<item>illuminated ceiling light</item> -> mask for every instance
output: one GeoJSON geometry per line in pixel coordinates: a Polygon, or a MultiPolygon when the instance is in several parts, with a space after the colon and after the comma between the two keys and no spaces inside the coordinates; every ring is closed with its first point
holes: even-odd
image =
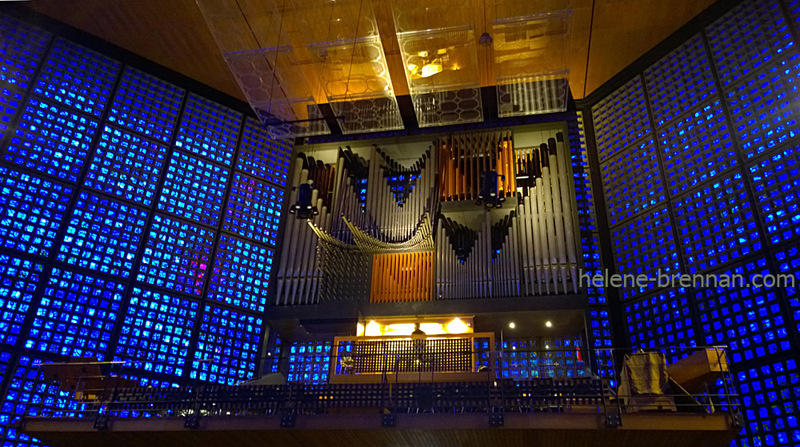
{"type": "Polygon", "coordinates": [[[365,328],[363,324],[359,323],[357,325],[357,332],[356,336],[363,336],[365,331],[365,328]]]}
{"type": "Polygon", "coordinates": [[[454,334],[460,334],[465,333],[469,331],[469,327],[461,320],[458,318],[456,318],[450,322],[446,325],[446,329],[447,333],[454,334]]]}
{"type": "Polygon", "coordinates": [[[549,350],[550,348],[549,344],[547,344],[544,346],[546,347],[544,348],[549,350]]]}
{"type": "Polygon", "coordinates": [[[552,322],[548,320],[548,321],[545,322],[545,326],[549,328],[552,327],[552,322]]]}
{"type": "Polygon", "coordinates": [[[426,51],[420,51],[419,53],[418,51],[418,55],[423,58],[428,57],[428,52],[426,51]]]}
{"type": "Polygon", "coordinates": [[[509,328],[514,329],[516,326],[514,322],[510,322],[509,324],[509,328]]]}
{"type": "Polygon", "coordinates": [[[423,66],[422,71],[420,76],[424,78],[429,77],[442,72],[443,68],[442,64],[435,64],[431,63],[423,66]]]}
{"type": "Polygon", "coordinates": [[[381,334],[381,329],[379,324],[373,320],[371,320],[367,325],[365,329],[365,335],[368,336],[380,336],[381,334]]]}

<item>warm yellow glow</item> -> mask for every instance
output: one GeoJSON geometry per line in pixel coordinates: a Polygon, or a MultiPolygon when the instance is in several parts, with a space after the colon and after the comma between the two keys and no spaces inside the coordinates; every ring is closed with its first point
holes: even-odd
{"type": "Polygon", "coordinates": [[[367,324],[365,331],[365,335],[368,336],[380,336],[381,334],[381,328],[379,324],[373,320],[367,324]]]}
{"type": "Polygon", "coordinates": [[[422,67],[421,77],[426,78],[434,75],[441,72],[443,68],[441,64],[428,64],[422,67]]]}
{"type": "Polygon", "coordinates": [[[419,67],[415,64],[411,63],[408,64],[408,69],[411,74],[414,75],[417,73],[419,67]]]}
{"type": "Polygon", "coordinates": [[[383,335],[390,335],[394,336],[405,335],[411,335],[415,328],[415,325],[412,323],[397,323],[391,324],[385,326],[383,331],[383,335]]]}
{"type": "Polygon", "coordinates": [[[426,51],[420,51],[418,54],[419,56],[424,58],[428,57],[428,52],[426,51]]]}
{"type": "Polygon", "coordinates": [[[548,320],[547,322],[546,320],[545,326],[549,328],[552,327],[552,322],[548,320]]]}
{"type": "Polygon", "coordinates": [[[425,335],[437,335],[446,333],[446,332],[442,324],[438,323],[422,323],[419,328],[427,334],[425,335]]]}
{"type": "Polygon", "coordinates": [[[359,323],[357,325],[357,332],[356,336],[363,336],[365,331],[365,328],[363,324],[359,323]]]}
{"type": "Polygon", "coordinates": [[[514,322],[510,322],[509,324],[509,328],[514,329],[516,326],[514,322]]]}
{"type": "Polygon", "coordinates": [[[456,318],[450,322],[446,325],[446,329],[447,333],[454,334],[458,334],[467,333],[470,329],[463,321],[458,318],[456,318]]]}

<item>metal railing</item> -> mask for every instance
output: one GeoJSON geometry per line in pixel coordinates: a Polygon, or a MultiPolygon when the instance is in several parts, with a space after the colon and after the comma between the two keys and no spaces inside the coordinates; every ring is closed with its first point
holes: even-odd
{"type": "MultiPolygon", "coordinates": [[[[603,414],[609,426],[619,425],[630,408],[625,403],[642,395],[619,395],[608,379],[599,377],[586,370],[583,377],[558,376],[553,369],[550,377],[502,378],[509,358],[567,358],[570,351],[574,359],[578,356],[575,350],[529,350],[521,352],[473,350],[468,353],[473,359],[473,369],[480,373],[469,380],[435,380],[435,376],[418,372],[416,381],[402,383],[385,367],[381,374],[382,379],[379,383],[255,385],[242,384],[238,386],[202,385],[173,388],[119,388],[103,393],[101,399],[82,402],[81,416],[106,420],[110,417],[125,418],[163,418],[184,417],[188,421],[207,416],[276,415],[292,419],[299,415],[320,415],[336,413],[343,408],[359,408],[364,411],[392,415],[412,413],[486,413],[491,414],[549,412],[553,413],[590,412],[603,414]],[[482,363],[483,353],[488,361],[482,363]]],[[[675,387],[671,393],[660,394],[668,403],[654,404],[653,409],[683,412],[729,413],[733,421],[738,421],[738,397],[731,393],[731,374],[722,368],[712,387],[698,393],[684,392],[675,387]]],[[[679,358],[707,347],[681,347],[679,358]]],[[[717,352],[719,365],[724,361],[720,347],[711,347],[717,352]]],[[[401,367],[404,363],[396,359],[383,364],[401,367]]],[[[440,370],[432,359],[428,370],[440,370]]],[[[389,353],[381,353],[385,360],[389,353]]],[[[613,350],[622,353],[631,350],[613,350]]]]}

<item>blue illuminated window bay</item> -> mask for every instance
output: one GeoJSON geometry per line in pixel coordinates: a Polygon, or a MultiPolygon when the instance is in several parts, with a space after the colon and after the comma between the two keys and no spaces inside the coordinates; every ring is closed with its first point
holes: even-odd
{"type": "Polygon", "coordinates": [[[601,166],[604,190],[606,195],[609,224],[613,226],[629,219],[633,216],[665,200],[666,197],[658,167],[658,159],[653,140],[649,139],[642,143],[625,150],[604,162],[601,166]]]}
{"type": "Polygon", "coordinates": [[[59,261],[102,272],[127,278],[133,265],[135,255],[142,238],[147,212],[142,210],[85,192],[80,192],[76,205],[57,257],[59,261]]]}
{"type": "Polygon", "coordinates": [[[230,172],[227,168],[222,168],[206,161],[177,151],[173,151],[158,205],[158,209],[211,226],[216,226],[222,211],[224,192],[230,172]]]}
{"type": "Polygon", "coordinates": [[[165,143],[169,143],[175,127],[179,112],[181,102],[184,94],[184,90],[169,83],[141,72],[131,67],[126,67],[123,73],[108,116],[108,121],[165,143]]]}
{"type": "Polygon", "coordinates": [[[15,345],[20,334],[25,317],[28,312],[43,269],[43,265],[4,254],[0,254],[0,317],[0,342],[10,345],[15,345]]]}
{"type": "Polygon", "coordinates": [[[234,172],[223,228],[228,231],[234,232],[251,239],[274,246],[277,242],[279,218],[281,212],[282,198],[283,191],[262,181],[242,175],[234,172]]]}
{"type": "Polygon", "coordinates": [[[48,256],[53,245],[73,190],[68,187],[5,167],[0,165],[0,241],[3,247],[41,256],[48,256]]]}
{"type": "Polygon", "coordinates": [[[144,255],[141,263],[137,280],[142,282],[188,294],[201,295],[210,259],[214,236],[214,232],[167,217],[156,214],[149,232],[144,255]]]}
{"type": "Polygon", "coordinates": [[[18,87],[22,89],[27,89],[32,80],[34,73],[44,54],[51,35],[41,29],[27,24],[7,15],[0,15],[0,82],[18,87]]]}
{"type": "Polygon", "coordinates": [[[195,154],[226,165],[231,166],[237,142],[237,138],[242,119],[241,115],[223,106],[190,93],[178,133],[176,146],[195,154]]]}
{"type": "Polygon", "coordinates": [[[767,0],[754,0],[743,2],[727,14],[706,28],[709,44],[723,87],[727,87],[782,56],[794,43],[778,2],[767,0]]]}
{"type": "Polygon", "coordinates": [[[287,382],[314,383],[323,384],[328,382],[328,372],[330,367],[332,343],[331,341],[321,341],[317,342],[296,342],[291,346],[288,361],[289,364],[287,378],[287,382]]]}
{"type": "Polygon", "coordinates": [[[771,156],[752,163],[749,167],[750,176],[752,180],[757,202],[760,208],[760,215],[771,244],[777,244],[800,237],[800,213],[798,209],[800,189],[800,148],[794,143],[771,156]]]}
{"type": "Polygon", "coordinates": [[[35,88],[34,92],[45,97],[95,116],[100,117],[109,99],[114,82],[120,67],[120,63],[72,42],[62,39],[57,39],[45,63],[35,88]]]}
{"type": "Polygon", "coordinates": [[[607,158],[650,132],[650,127],[643,87],[640,78],[636,77],[591,108],[594,121],[595,135],[599,158],[602,163],[607,158]]]}
{"type": "Polygon", "coordinates": [[[103,192],[148,206],[153,202],[156,191],[156,187],[164,166],[167,152],[166,147],[124,131],[105,125],[85,181],[85,185],[103,192]]]}
{"type": "Polygon", "coordinates": [[[753,158],[765,153],[771,153],[778,144],[800,135],[800,128],[796,106],[800,101],[800,58],[796,57],[790,62],[785,61],[779,66],[767,67],[766,71],[759,72],[755,77],[749,79],[727,94],[727,100],[733,116],[734,129],[739,138],[746,158],[753,158]]]}
{"type": "Polygon", "coordinates": [[[204,308],[198,341],[192,362],[190,378],[223,384],[232,385],[252,379],[256,371],[256,358],[260,342],[263,320],[259,317],[207,304],[204,308]]]}
{"type": "Polygon", "coordinates": [[[272,139],[259,121],[247,117],[243,130],[240,149],[238,154],[236,170],[242,171],[251,176],[262,178],[282,187],[288,182],[288,170],[291,158],[292,144],[286,141],[272,139]]]}
{"type": "Polygon", "coordinates": [[[716,92],[714,79],[701,36],[698,34],[644,71],[656,127],[660,127],[696,105],[716,92]]]}
{"type": "MultiPolygon", "coordinates": [[[[671,224],[666,206],[661,205],[612,230],[618,273],[638,275],[643,274],[655,277],[656,272],[667,274],[678,271],[678,256],[676,252],[676,245],[673,238],[671,224]]],[[[648,287],[639,288],[633,287],[622,288],[621,293],[625,300],[653,288],[652,282],[648,287]]]]}
{"type": "Polygon", "coordinates": [[[760,237],[756,225],[751,204],[745,189],[744,178],[740,173],[736,172],[720,178],[717,182],[710,184],[695,192],[685,196],[675,202],[674,209],[680,242],[689,273],[708,270],[746,256],[761,249],[760,237]]]}
{"type": "Polygon", "coordinates": [[[719,100],[715,98],[714,102],[705,104],[698,110],[679,118],[659,133],[660,146],[663,152],[664,168],[670,194],[674,197],[702,182],[716,177],[738,165],[732,138],[719,100]]]}
{"type": "Polygon", "coordinates": [[[255,311],[264,312],[267,303],[266,298],[272,263],[273,251],[261,246],[222,234],[219,241],[207,298],[217,301],[255,311]]]}
{"type": "Polygon", "coordinates": [[[91,357],[101,361],[105,358],[121,304],[124,284],[94,276],[55,267],[52,270],[36,313],[25,347],[49,353],[72,357],[91,357]]]}
{"type": "Polygon", "coordinates": [[[126,366],[153,372],[181,376],[188,356],[189,347],[199,303],[190,299],[171,296],[162,293],[145,290],[138,287],[134,287],[113,359],[127,361],[126,366]]]}
{"type": "Polygon", "coordinates": [[[0,139],[4,138],[7,133],[11,121],[20,109],[23,94],[16,90],[5,87],[1,87],[0,92],[0,139]]]}
{"type": "Polygon", "coordinates": [[[76,182],[90,148],[91,143],[98,126],[98,122],[59,106],[53,105],[31,98],[23,111],[19,124],[9,144],[4,159],[30,169],[34,169],[70,182],[76,182]]]}

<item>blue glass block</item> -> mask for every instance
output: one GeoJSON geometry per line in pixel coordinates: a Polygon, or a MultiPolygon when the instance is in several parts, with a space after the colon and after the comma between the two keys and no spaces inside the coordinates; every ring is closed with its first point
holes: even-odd
{"type": "Polygon", "coordinates": [[[243,118],[241,114],[204,98],[190,93],[178,131],[176,146],[190,152],[228,166],[231,165],[238,138],[240,126],[243,118]]]}
{"type": "Polygon", "coordinates": [[[39,371],[37,364],[46,363],[41,359],[22,354],[14,366],[14,370],[11,376],[8,391],[4,397],[0,413],[0,438],[5,440],[3,445],[18,447],[41,446],[40,441],[22,432],[14,426],[22,417],[58,417],[81,418],[85,416],[86,405],[74,399],[74,393],[62,391],[57,382],[45,380],[43,372],[39,371]]]}
{"type": "Polygon", "coordinates": [[[798,330],[800,333],[800,249],[796,246],[781,248],[774,254],[776,262],[779,268],[779,272],[776,272],[776,279],[782,282],[785,289],[784,292],[789,303],[791,315],[798,330]]]}
{"type": "Polygon", "coordinates": [[[223,225],[223,229],[274,247],[277,242],[279,222],[281,213],[283,190],[267,183],[238,173],[234,173],[223,225]]]}
{"type": "MultiPolygon", "coordinates": [[[[583,263],[583,267],[582,274],[591,278],[598,274],[602,275],[604,270],[599,245],[599,237],[595,232],[590,235],[582,235],[581,239],[583,263]]],[[[606,300],[605,287],[597,284],[582,276],[579,280],[579,289],[585,290],[590,304],[606,304],[606,300]]]]}
{"type": "Polygon", "coordinates": [[[15,89],[4,87],[0,87],[0,91],[2,94],[0,97],[0,139],[4,138],[7,133],[12,120],[20,109],[23,94],[15,89]]]}
{"type": "Polygon", "coordinates": [[[182,376],[189,352],[190,342],[199,305],[197,301],[142,289],[134,286],[114,355],[114,361],[126,361],[124,366],[162,374],[182,376]]]}
{"type": "Polygon", "coordinates": [[[98,126],[97,121],[90,119],[61,107],[44,103],[32,97],[26,106],[19,123],[9,144],[4,160],[72,182],[76,182],[98,126]]]}
{"type": "Polygon", "coordinates": [[[290,374],[291,378],[287,381],[292,382],[319,384],[326,384],[331,361],[330,354],[332,347],[332,341],[311,341],[309,342],[294,342],[291,348],[292,352],[324,354],[325,355],[301,355],[289,356],[289,371],[296,371],[309,373],[311,374],[290,374]]]}
{"type": "Polygon", "coordinates": [[[637,76],[592,107],[592,115],[594,122],[595,136],[599,159],[602,162],[615,153],[651,132],[647,110],[644,90],[641,79],[637,76]]]}
{"type": "Polygon", "coordinates": [[[192,295],[199,296],[202,292],[206,274],[210,260],[215,232],[167,217],[156,214],[149,232],[144,255],[141,262],[137,281],[165,288],[192,295]]]}
{"type": "Polygon", "coordinates": [[[260,344],[263,321],[260,317],[212,305],[206,304],[203,312],[198,341],[195,351],[189,378],[229,385],[251,380],[256,372],[257,355],[260,344]]]}
{"type": "Polygon", "coordinates": [[[800,188],[800,148],[796,143],[775,152],[772,156],[756,161],[749,161],[748,168],[759,209],[759,213],[771,244],[777,244],[800,237],[800,213],[798,207],[800,188]]]}
{"type": "MultiPolygon", "coordinates": [[[[662,205],[642,214],[612,230],[612,239],[614,243],[615,259],[618,273],[624,275],[645,275],[649,278],[656,279],[661,275],[669,275],[678,271],[678,257],[672,231],[672,227],[666,206],[662,205]]],[[[629,299],[655,287],[655,283],[651,283],[645,287],[624,287],[620,289],[623,299],[629,299]]]]}
{"type": "Polygon", "coordinates": [[[702,182],[716,177],[737,165],[737,160],[732,138],[719,100],[715,96],[711,103],[705,103],[697,110],[681,117],[659,132],[659,139],[664,161],[664,172],[667,178],[669,194],[674,197],[702,182]]]}
{"type": "Polygon", "coordinates": [[[577,111],[577,120],[578,142],[580,149],[580,157],[572,156],[572,166],[575,179],[575,190],[577,202],[579,223],[581,231],[597,231],[596,222],[594,200],[592,193],[592,188],[584,126],[583,116],[581,111],[577,111]]]}
{"type": "Polygon", "coordinates": [[[101,361],[104,360],[120,307],[125,284],[60,268],[53,267],[35,316],[25,347],[39,351],[73,357],[91,357],[101,361]]]}
{"type": "Polygon", "coordinates": [[[772,153],[777,145],[800,135],[800,125],[798,121],[797,105],[800,101],[800,80],[797,75],[800,71],[800,59],[796,55],[792,61],[782,61],[779,65],[767,67],[726,94],[726,98],[734,123],[734,131],[738,137],[745,157],[749,159],[762,154],[772,153]]]}
{"type": "Polygon", "coordinates": [[[267,304],[267,293],[272,265],[273,250],[223,234],[219,238],[208,294],[209,299],[255,311],[264,312],[267,304]]]}
{"type": "Polygon", "coordinates": [[[157,184],[165,163],[167,148],[163,146],[119,129],[105,125],[92,160],[84,185],[121,198],[150,206],[155,196],[157,184]]]}
{"type": "Polygon", "coordinates": [[[56,183],[0,166],[0,243],[2,247],[47,257],[52,247],[72,193],[73,189],[56,183]]]}
{"type": "Polygon", "coordinates": [[[708,284],[706,288],[696,288],[693,294],[698,307],[700,321],[706,345],[728,345],[728,355],[734,363],[750,360],[790,349],[787,332],[781,312],[777,289],[760,286],[762,279],[752,275],[770,275],[765,258],[759,258],[740,266],[715,273],[714,277],[719,281],[730,280],[730,285],[721,282],[717,284],[708,284]]]}
{"type": "Polygon", "coordinates": [[[276,140],[270,137],[260,122],[251,118],[246,118],[238,155],[236,169],[249,175],[264,179],[284,188],[288,180],[288,171],[292,153],[293,142],[288,140],[276,140]]]}
{"type": "MultiPolygon", "coordinates": [[[[773,445],[796,445],[800,435],[797,424],[797,418],[800,413],[800,378],[795,360],[786,360],[782,361],[772,361],[761,367],[742,368],[736,376],[736,384],[729,387],[730,391],[738,393],[739,410],[745,417],[745,423],[739,438],[740,445],[747,446],[770,445],[770,439],[773,445]]],[[[721,393],[726,392],[721,383],[719,387],[721,393]]]]}
{"type": "MultiPolygon", "coordinates": [[[[148,377],[143,375],[127,373],[128,372],[120,372],[119,376],[138,382],[138,387],[166,388],[177,388],[181,386],[181,384],[177,382],[168,380],[160,379],[156,377],[148,377]]],[[[125,416],[121,414],[121,416],[125,416]]]]}
{"type": "Polygon", "coordinates": [[[59,261],[128,279],[144,229],[147,212],[136,208],[81,191],[57,257],[59,261]]]}
{"type": "Polygon", "coordinates": [[[593,353],[593,358],[596,363],[595,370],[599,376],[612,379],[612,388],[616,369],[614,364],[612,348],[613,344],[611,328],[608,311],[606,308],[593,308],[588,311],[587,324],[589,328],[589,343],[593,353]]]}
{"type": "Polygon", "coordinates": [[[753,0],[743,2],[706,28],[710,48],[722,85],[726,88],[785,54],[788,49],[794,45],[791,34],[778,2],[770,0],[753,0]]]}
{"type": "Polygon", "coordinates": [[[696,346],[694,329],[689,300],[684,288],[659,291],[653,295],[625,303],[625,315],[632,348],[663,352],[666,356],[668,363],[672,363],[695,352],[684,348],[696,346]]]}
{"type": "Polygon", "coordinates": [[[658,165],[658,158],[653,139],[647,139],[640,144],[624,149],[615,156],[606,160],[601,165],[601,172],[609,219],[609,225],[615,226],[639,213],[652,207],[664,201],[666,197],[658,165]]]}
{"type": "Polygon", "coordinates": [[[715,94],[717,90],[715,84],[710,64],[707,58],[701,35],[697,34],[678,47],[660,60],[645,70],[644,74],[656,127],[660,127],[715,94]]]}
{"type": "Polygon", "coordinates": [[[101,117],[110,96],[117,75],[121,67],[120,63],[75,43],[59,38],[54,44],[44,64],[33,91],[47,98],[85,112],[96,117],[101,117]]]}
{"type": "Polygon", "coordinates": [[[216,226],[222,210],[224,193],[230,172],[228,168],[223,168],[177,151],[173,151],[158,205],[158,209],[164,211],[211,226],[216,226]]]}
{"type": "Polygon", "coordinates": [[[185,90],[169,83],[127,66],[123,72],[107,118],[109,122],[166,143],[170,143],[176,124],[180,110],[181,103],[185,90]]]}
{"type": "Polygon", "coordinates": [[[30,307],[33,296],[39,282],[40,275],[43,271],[43,264],[18,258],[5,254],[0,254],[0,311],[3,315],[0,319],[0,342],[10,345],[16,344],[27,313],[30,307]]]}
{"type": "Polygon", "coordinates": [[[750,255],[762,248],[753,210],[745,189],[745,179],[738,171],[718,177],[717,181],[679,199],[674,202],[674,209],[680,244],[688,272],[692,273],[709,270],[750,255]]]}
{"type": "Polygon", "coordinates": [[[6,15],[0,15],[0,82],[26,90],[29,86],[44,54],[51,35],[40,29],[6,15]]]}

